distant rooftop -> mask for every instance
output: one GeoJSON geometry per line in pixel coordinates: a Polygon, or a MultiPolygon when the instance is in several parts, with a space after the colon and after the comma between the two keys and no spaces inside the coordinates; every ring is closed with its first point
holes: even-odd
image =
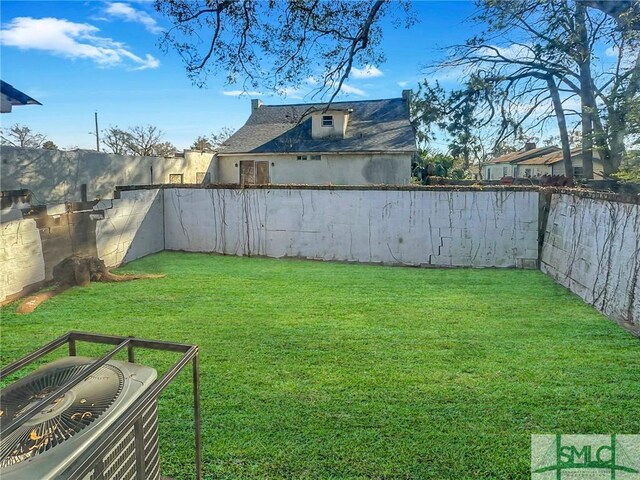
{"type": "MultiPolygon", "coordinates": [[[[563,160],[563,152],[559,149],[553,152],[540,156],[524,161],[518,163],[521,165],[550,165],[564,161],[563,160]]],[[[571,150],[571,156],[574,157],[582,154],[582,149],[579,147],[571,150]]],[[[600,157],[598,151],[593,151],[594,158],[599,159],[600,157]]]]}
{"type": "Polygon", "coordinates": [[[546,146],[546,147],[523,149],[516,152],[512,152],[498,157],[488,162],[489,164],[508,163],[520,163],[526,160],[555,152],[559,150],[559,148],[555,146],[546,146]]]}

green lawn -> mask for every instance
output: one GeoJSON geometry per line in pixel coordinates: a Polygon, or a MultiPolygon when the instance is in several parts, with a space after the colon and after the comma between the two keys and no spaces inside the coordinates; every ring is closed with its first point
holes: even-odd
{"type": "MultiPolygon", "coordinates": [[[[16,316],[14,304],[2,310],[2,365],[72,329],[193,343],[201,347],[204,465],[206,478],[348,478],[503,479],[528,478],[531,433],[640,433],[640,342],[538,271],[404,268],[165,252],[131,263],[121,271],[167,273],[167,278],[73,289],[48,302],[29,316],[16,316]]],[[[160,404],[162,474],[177,478],[192,478],[193,467],[190,373],[185,371],[165,393],[160,404]]],[[[137,355],[140,362],[166,366],[176,357],[149,353],[137,355]]],[[[85,347],[78,354],[96,353],[85,347]]]]}

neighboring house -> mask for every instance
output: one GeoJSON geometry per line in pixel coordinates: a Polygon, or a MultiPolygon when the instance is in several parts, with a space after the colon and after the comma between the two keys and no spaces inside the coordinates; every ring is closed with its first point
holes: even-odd
{"type": "Polygon", "coordinates": [[[411,160],[416,151],[415,132],[410,122],[409,113],[410,90],[404,90],[401,98],[323,104],[263,105],[260,100],[252,100],[252,112],[245,125],[229,138],[217,154],[217,182],[235,184],[332,184],[336,185],[389,184],[409,184],[411,177],[411,160]]]}
{"type": "MultiPolygon", "coordinates": [[[[484,164],[482,168],[483,180],[499,180],[504,177],[521,178],[534,178],[546,175],[564,175],[563,155],[561,149],[555,146],[550,146],[537,148],[534,143],[527,143],[522,150],[500,156],[484,164]]],[[[583,170],[581,148],[575,148],[571,152],[574,176],[581,177],[583,170]]],[[[594,178],[603,178],[603,167],[598,152],[594,152],[594,159],[593,164],[594,178]]]]}
{"type": "Polygon", "coordinates": [[[498,157],[485,163],[482,167],[483,180],[498,180],[504,177],[510,177],[519,178],[523,176],[519,171],[518,164],[521,162],[559,151],[558,147],[552,146],[537,148],[535,143],[527,143],[523,149],[519,151],[506,154],[498,157]]]}
{"type": "MultiPolygon", "coordinates": [[[[520,162],[518,165],[519,176],[528,178],[546,175],[564,175],[565,171],[562,151],[560,150],[551,153],[520,162]]],[[[581,148],[576,148],[571,151],[572,164],[574,177],[580,178],[583,174],[582,152],[581,148]]],[[[600,159],[599,152],[593,151],[593,169],[594,179],[604,179],[602,163],[600,159]]]]}
{"type": "Polygon", "coordinates": [[[12,106],[29,105],[41,105],[41,103],[5,82],[0,80],[0,113],[10,113],[12,110],[12,106]]]}

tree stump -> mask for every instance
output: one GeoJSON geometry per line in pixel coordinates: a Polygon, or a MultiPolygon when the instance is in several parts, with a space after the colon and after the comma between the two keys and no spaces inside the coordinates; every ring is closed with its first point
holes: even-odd
{"type": "Polygon", "coordinates": [[[120,282],[141,279],[163,278],[165,275],[148,274],[136,275],[117,275],[110,272],[106,267],[103,261],[95,257],[88,255],[75,254],[66,258],[56,265],[53,270],[53,281],[58,285],[52,290],[36,294],[24,300],[17,308],[17,313],[31,313],[41,304],[45,301],[64,291],[73,286],[87,286],[91,281],[108,282],[120,282]]]}

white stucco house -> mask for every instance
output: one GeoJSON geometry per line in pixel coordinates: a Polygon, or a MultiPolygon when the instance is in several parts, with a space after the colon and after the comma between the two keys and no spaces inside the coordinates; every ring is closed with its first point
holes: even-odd
{"type": "MultiPolygon", "coordinates": [[[[563,155],[561,149],[556,146],[549,146],[537,148],[534,143],[527,143],[523,149],[500,156],[482,165],[482,175],[484,180],[499,180],[505,177],[520,178],[534,178],[546,175],[564,175],[563,155]]],[[[581,148],[571,149],[572,164],[575,177],[581,177],[583,170],[581,148]]],[[[598,152],[594,151],[593,168],[594,178],[603,179],[603,166],[598,152]]]]}
{"type": "Polygon", "coordinates": [[[256,184],[305,184],[324,185],[409,184],[411,177],[411,160],[416,151],[415,132],[410,122],[409,111],[410,90],[404,90],[401,98],[317,104],[265,105],[259,100],[252,100],[251,114],[247,122],[224,143],[217,153],[216,182],[245,185],[256,184]]]}

